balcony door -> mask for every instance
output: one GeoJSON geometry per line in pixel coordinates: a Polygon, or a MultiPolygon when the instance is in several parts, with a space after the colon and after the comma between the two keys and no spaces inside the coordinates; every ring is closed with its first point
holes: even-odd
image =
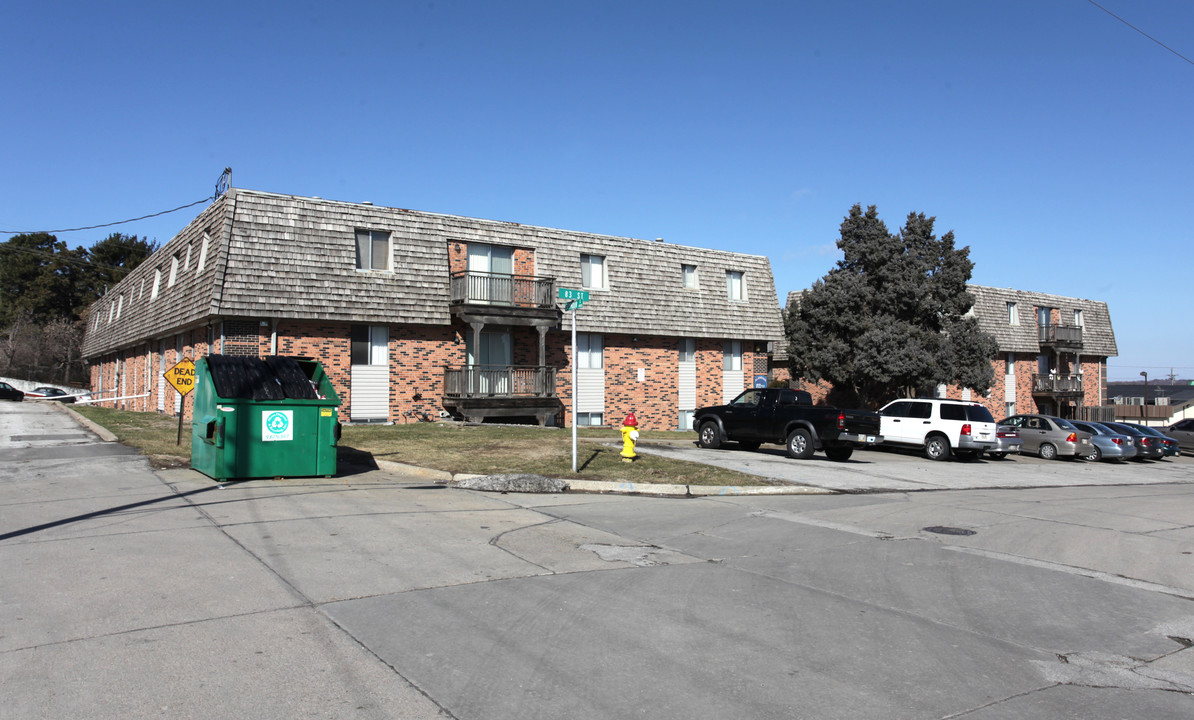
{"type": "Polygon", "coordinates": [[[468,297],[470,302],[502,304],[506,305],[513,304],[514,293],[513,272],[513,248],[486,244],[468,243],[468,262],[469,280],[468,297]]]}
{"type": "Polygon", "coordinates": [[[473,337],[471,333],[466,336],[467,363],[470,371],[469,388],[484,394],[508,394],[510,390],[509,368],[512,364],[512,349],[511,334],[508,329],[483,330],[479,335],[479,347],[474,347],[473,337]]]}

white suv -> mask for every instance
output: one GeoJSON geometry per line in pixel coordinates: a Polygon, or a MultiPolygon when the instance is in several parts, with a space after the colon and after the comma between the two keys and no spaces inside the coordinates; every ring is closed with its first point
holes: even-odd
{"type": "Polygon", "coordinates": [[[901,399],[890,402],[880,410],[882,435],[885,444],[922,448],[930,460],[947,460],[952,454],[966,458],[978,457],[984,451],[994,450],[997,444],[996,423],[988,409],[979,403],[944,399],[901,399]]]}

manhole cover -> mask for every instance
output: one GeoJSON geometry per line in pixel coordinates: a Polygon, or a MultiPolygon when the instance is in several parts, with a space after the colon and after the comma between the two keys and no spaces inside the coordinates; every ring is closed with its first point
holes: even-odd
{"type": "Polygon", "coordinates": [[[976,534],[976,531],[962,528],[943,526],[929,526],[922,529],[925,531],[937,534],[960,536],[971,536],[976,534]]]}

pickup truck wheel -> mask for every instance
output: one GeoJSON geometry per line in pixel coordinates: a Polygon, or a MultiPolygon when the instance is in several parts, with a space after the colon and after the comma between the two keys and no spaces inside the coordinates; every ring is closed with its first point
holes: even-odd
{"type": "Polygon", "coordinates": [[[943,435],[935,434],[929,436],[925,441],[924,449],[926,457],[931,460],[940,461],[948,460],[951,455],[951,450],[949,440],[943,435]]]}
{"type": "Polygon", "coordinates": [[[807,429],[799,428],[792,431],[788,436],[786,442],[787,451],[789,456],[795,459],[807,459],[813,456],[815,448],[811,435],[807,429]]]}
{"type": "Polygon", "coordinates": [[[833,446],[825,448],[825,455],[831,460],[836,461],[847,461],[852,455],[853,451],[853,447],[847,446],[833,446]]]}
{"type": "Polygon", "coordinates": [[[754,451],[758,450],[762,443],[754,441],[739,441],[738,443],[741,448],[748,451],[754,451]]]}
{"type": "Polygon", "coordinates": [[[700,426],[698,443],[701,447],[709,449],[718,449],[721,445],[720,431],[715,423],[711,421],[705,423],[700,426]]]}

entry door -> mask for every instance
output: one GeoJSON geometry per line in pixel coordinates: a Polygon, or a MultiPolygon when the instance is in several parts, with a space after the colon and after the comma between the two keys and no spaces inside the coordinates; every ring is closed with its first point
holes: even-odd
{"type": "Polygon", "coordinates": [[[469,277],[469,299],[473,302],[505,304],[512,304],[514,295],[513,280],[513,248],[509,247],[470,243],[468,247],[468,272],[485,274],[469,277]]]}
{"type": "Polygon", "coordinates": [[[467,334],[466,344],[467,362],[473,372],[477,373],[476,382],[478,391],[487,394],[509,394],[509,368],[512,364],[512,344],[510,330],[483,330],[480,334],[480,348],[473,348],[472,333],[467,334]]]}

